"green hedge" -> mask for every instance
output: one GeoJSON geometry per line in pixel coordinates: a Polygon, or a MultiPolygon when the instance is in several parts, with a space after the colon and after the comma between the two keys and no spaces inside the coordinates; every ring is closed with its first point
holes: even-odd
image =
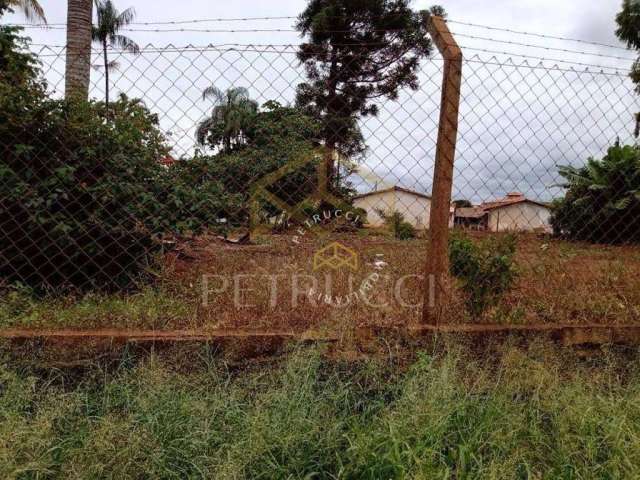
{"type": "Polygon", "coordinates": [[[214,223],[224,198],[216,182],[194,188],[182,169],[165,169],[158,162],[168,151],[158,127],[158,119],[141,102],[123,97],[110,104],[107,112],[101,102],[72,102],[48,99],[41,85],[13,86],[0,82],[0,199],[4,213],[0,222],[0,242],[3,246],[0,261],[0,275],[8,282],[17,281],[45,289],[64,287],[111,289],[129,287],[144,275],[153,255],[160,250],[163,235],[200,230],[214,223]]]}

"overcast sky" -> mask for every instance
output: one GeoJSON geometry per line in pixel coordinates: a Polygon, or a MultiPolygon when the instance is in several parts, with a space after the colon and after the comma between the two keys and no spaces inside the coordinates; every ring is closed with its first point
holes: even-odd
{"type": "MultiPolygon", "coordinates": [[[[629,51],[576,42],[554,40],[449,23],[468,61],[464,66],[461,113],[454,196],[488,201],[509,191],[520,190],[532,198],[547,200],[557,194],[557,164],[580,164],[589,155],[601,155],[617,136],[630,141],[633,128],[632,114],[640,108],[626,75],[635,54],[629,51]],[[574,63],[558,63],[561,71],[492,65],[498,63],[519,65],[526,60],[532,66],[539,60],[515,55],[550,58],[543,64],[551,69],[558,59],[574,63]],[[564,70],[585,68],[579,63],[618,68],[621,74],[573,73],[564,70]],[[546,47],[546,49],[509,44],[514,41],[546,47]],[[571,50],[591,53],[586,55],[560,50],[571,50]]],[[[232,85],[246,86],[260,103],[270,99],[292,102],[296,84],[304,79],[292,52],[206,52],[152,52],[137,57],[113,54],[122,65],[120,73],[114,75],[112,90],[143,98],[149,107],[160,114],[161,127],[172,138],[175,156],[192,154],[194,125],[211,107],[199,99],[202,89],[212,83],[224,89],[232,85]]],[[[421,86],[419,92],[403,92],[397,102],[381,101],[381,116],[361,122],[369,148],[364,166],[387,184],[397,184],[429,193],[437,127],[441,61],[436,58],[421,66],[421,86]]],[[[570,0],[500,0],[489,2],[459,0],[443,3],[451,20],[622,46],[615,37],[615,15],[620,6],[620,0],[581,2],[570,0]]],[[[138,23],[216,18],[294,16],[304,10],[305,0],[237,0],[233,2],[212,2],[208,0],[117,0],[118,8],[135,7],[138,23]]],[[[156,47],[237,43],[244,44],[299,44],[297,32],[125,32],[140,45],[152,44],[156,47]]],[[[161,28],[214,29],[291,29],[292,19],[239,22],[209,22],[180,25],[137,25],[130,27],[137,30],[161,28]]],[[[43,56],[45,70],[52,90],[63,93],[64,57],[43,56]]],[[[63,45],[66,37],[63,26],[51,30],[28,29],[34,44],[63,45]]],[[[66,2],[59,0],[40,0],[51,25],[66,23],[66,2]]],[[[92,96],[102,96],[102,72],[92,71],[92,96]]],[[[25,22],[19,14],[5,17],[3,22],[25,22]]],[[[412,5],[418,10],[431,4],[417,0],[412,5]]],[[[55,48],[41,51],[49,55],[62,52],[55,48]]],[[[357,181],[361,191],[372,185],[357,181]]]]}
{"type": "MultiPolygon", "coordinates": [[[[607,43],[617,42],[614,35],[614,17],[621,4],[621,0],[602,0],[587,2],[577,2],[573,0],[498,0],[481,2],[472,0],[457,0],[443,3],[452,20],[456,20],[561,36],[574,37],[607,43]]],[[[305,0],[238,0],[231,2],[212,2],[208,0],[131,0],[115,2],[121,9],[131,6],[136,9],[138,22],[221,17],[293,16],[300,13],[306,4],[305,0]]],[[[219,43],[223,40],[238,39],[237,35],[186,33],[172,34],[149,34],[137,33],[136,37],[140,42],[157,44],[181,42],[192,43],[219,43]]],[[[59,0],[39,0],[46,12],[50,23],[64,23],[66,19],[66,2],[59,0]]],[[[275,43],[274,39],[295,42],[295,35],[276,35],[268,33],[242,36],[258,43],[275,43]]],[[[35,42],[64,42],[64,32],[39,32],[31,34],[35,42]]],[[[427,8],[431,3],[421,0],[416,0],[412,6],[417,9],[427,8]]],[[[7,21],[23,22],[21,15],[7,16],[7,21]]],[[[270,27],[276,24],[286,27],[291,21],[270,22],[270,27]]]]}

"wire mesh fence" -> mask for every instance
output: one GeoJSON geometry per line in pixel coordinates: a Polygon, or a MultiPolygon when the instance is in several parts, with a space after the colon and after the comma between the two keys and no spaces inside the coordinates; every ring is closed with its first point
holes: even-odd
{"type": "MultiPolygon", "coordinates": [[[[329,149],[322,139],[323,119],[295,106],[299,84],[308,81],[294,45],[219,45],[179,47],[147,45],[138,55],[109,49],[111,104],[104,106],[106,90],[102,51],[93,52],[90,97],[96,100],[92,107],[77,108],[47,100],[63,98],[65,54],[64,47],[41,47],[37,55],[46,84],[39,101],[31,91],[12,103],[13,111],[2,114],[2,251],[0,270],[6,285],[18,282],[42,289],[130,289],[156,275],[159,264],[192,282],[207,275],[310,273],[325,280],[327,269],[357,271],[370,283],[372,274],[391,278],[389,287],[372,286],[365,305],[377,311],[360,315],[348,297],[354,288],[346,275],[330,295],[312,278],[289,287],[284,305],[268,288],[251,301],[236,279],[207,284],[206,306],[224,322],[289,315],[294,299],[299,319],[332,316],[358,323],[366,317],[382,322],[405,322],[418,316],[429,220],[442,79],[442,59],[436,54],[420,64],[416,89],[402,89],[396,99],[380,97],[374,101],[376,115],[362,115],[356,124],[366,150],[352,152],[329,149]],[[387,292],[371,300],[376,287],[387,292]],[[323,305],[320,313],[308,313],[317,304],[323,305]],[[342,307],[338,313],[327,313],[337,304],[342,307]],[[307,292],[304,302],[297,292],[307,292]]],[[[609,152],[614,167],[587,161],[605,156],[609,147],[634,144],[634,116],[640,107],[627,73],[608,68],[551,65],[482,54],[464,58],[450,228],[481,239],[511,232],[517,236],[517,284],[492,312],[492,321],[630,321],[638,319],[640,255],[632,246],[614,248],[600,243],[631,244],[637,241],[639,204],[637,153],[609,152]]]]}

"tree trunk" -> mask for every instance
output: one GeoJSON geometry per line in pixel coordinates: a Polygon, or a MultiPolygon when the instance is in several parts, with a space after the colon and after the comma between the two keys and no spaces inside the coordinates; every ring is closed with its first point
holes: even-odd
{"type": "Polygon", "coordinates": [[[108,110],[109,106],[109,67],[108,62],[107,45],[106,40],[103,40],[103,54],[105,73],[105,109],[108,110]]]}
{"type": "Polygon", "coordinates": [[[66,98],[88,99],[90,76],[92,16],[93,0],[68,0],[67,13],[67,46],[65,80],[65,94],[66,98]]]}
{"type": "Polygon", "coordinates": [[[337,139],[337,132],[333,131],[333,120],[338,114],[336,106],[336,99],[338,79],[337,48],[331,40],[331,58],[328,89],[327,96],[327,113],[324,126],[326,137],[325,141],[328,152],[325,156],[324,162],[325,178],[325,191],[330,191],[335,179],[334,157],[336,149],[337,139]]]}

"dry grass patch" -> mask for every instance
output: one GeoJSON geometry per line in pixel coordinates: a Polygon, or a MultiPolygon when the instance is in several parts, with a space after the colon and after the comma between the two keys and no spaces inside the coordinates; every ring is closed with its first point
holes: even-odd
{"type": "MultiPolygon", "coordinates": [[[[422,238],[405,241],[393,240],[377,231],[355,234],[332,234],[328,239],[309,236],[295,239],[292,235],[271,235],[259,237],[254,245],[231,245],[212,237],[203,237],[181,245],[179,252],[167,255],[165,268],[154,285],[143,287],[134,294],[69,296],[35,299],[23,292],[13,290],[0,299],[0,327],[44,327],[194,329],[241,328],[305,331],[309,329],[347,334],[356,328],[370,326],[400,326],[418,322],[422,297],[420,275],[423,271],[426,253],[426,241],[422,238]],[[337,241],[358,253],[358,271],[345,268],[313,270],[314,253],[332,241],[337,241]],[[346,300],[373,274],[379,275],[365,294],[346,300]],[[314,295],[307,293],[315,285],[314,295]],[[207,303],[202,303],[205,290],[207,303]]],[[[566,323],[627,324],[640,322],[640,247],[617,247],[580,244],[522,235],[518,238],[516,258],[518,273],[514,286],[497,306],[480,318],[470,318],[459,293],[453,295],[447,322],[452,323],[474,322],[515,324],[536,323],[566,323]]]]}

